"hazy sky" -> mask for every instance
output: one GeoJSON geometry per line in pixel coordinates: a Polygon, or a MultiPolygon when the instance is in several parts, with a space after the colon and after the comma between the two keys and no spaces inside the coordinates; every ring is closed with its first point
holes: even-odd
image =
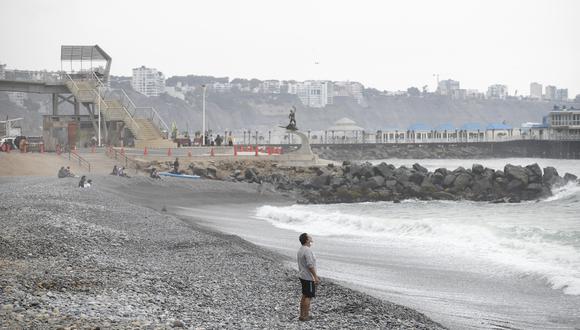
{"type": "Polygon", "coordinates": [[[568,88],[570,97],[580,93],[580,1],[568,0],[534,1],[487,0],[483,1],[327,1],[302,0],[284,1],[263,0],[161,1],[90,1],[2,0],[0,4],[0,63],[8,64],[8,68],[60,70],[60,44],[99,45],[113,57],[112,74],[117,75],[131,75],[131,69],[143,65],[161,70],[168,76],[191,74],[266,79],[310,79],[353,80],[383,90],[403,90],[410,86],[428,86],[433,91],[437,72],[441,79],[451,78],[460,81],[461,87],[486,90],[488,85],[496,83],[507,84],[511,95],[517,89],[520,94],[529,94],[529,84],[533,81],[568,88]]]}

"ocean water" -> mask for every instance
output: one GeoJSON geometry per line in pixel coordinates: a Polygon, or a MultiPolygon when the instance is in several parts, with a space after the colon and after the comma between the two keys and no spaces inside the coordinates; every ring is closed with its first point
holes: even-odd
{"type": "MultiPolygon", "coordinates": [[[[512,204],[497,204],[463,201],[404,201],[399,204],[389,202],[324,205],[259,205],[246,208],[238,206],[197,209],[183,209],[184,214],[195,214],[205,219],[207,225],[222,231],[239,235],[250,241],[288,256],[292,260],[299,245],[297,236],[306,231],[314,237],[314,249],[318,259],[320,274],[372,295],[416,309],[446,326],[456,329],[580,329],[580,185],[570,184],[554,191],[554,195],[544,200],[512,204]]],[[[507,163],[526,165],[537,161],[542,166],[554,166],[562,174],[569,172],[580,176],[580,161],[568,160],[495,159],[491,160],[417,160],[431,171],[438,167],[455,168],[459,166],[468,167],[475,162],[494,168],[502,168],[507,163]]],[[[384,160],[395,165],[412,165],[415,160],[384,160]]]]}

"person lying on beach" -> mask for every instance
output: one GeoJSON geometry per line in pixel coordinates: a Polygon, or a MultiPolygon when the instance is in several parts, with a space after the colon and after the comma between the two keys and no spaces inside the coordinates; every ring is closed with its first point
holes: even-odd
{"type": "Polygon", "coordinates": [[[161,179],[161,178],[156,168],[152,168],[150,175],[151,178],[157,179],[161,179]]]}
{"type": "Polygon", "coordinates": [[[85,188],[90,188],[92,185],[92,181],[90,178],[89,180],[85,182],[84,187],[85,188]]]}
{"type": "Polygon", "coordinates": [[[309,315],[311,299],[315,297],[316,293],[316,286],[321,282],[316,272],[316,259],[314,254],[311,249],[313,242],[312,237],[305,232],[298,237],[301,245],[297,253],[297,259],[299,271],[299,277],[302,288],[302,296],[300,302],[300,312],[299,321],[309,321],[313,318],[309,315]]]}

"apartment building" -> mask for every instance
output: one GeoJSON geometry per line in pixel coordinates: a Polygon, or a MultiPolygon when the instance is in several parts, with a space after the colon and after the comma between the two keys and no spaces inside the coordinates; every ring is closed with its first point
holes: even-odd
{"type": "Polygon", "coordinates": [[[158,96],[165,92],[165,78],[163,73],[154,68],[148,68],[142,65],[141,67],[133,69],[133,74],[131,82],[132,88],[136,91],[144,95],[149,96],[158,96]]]}

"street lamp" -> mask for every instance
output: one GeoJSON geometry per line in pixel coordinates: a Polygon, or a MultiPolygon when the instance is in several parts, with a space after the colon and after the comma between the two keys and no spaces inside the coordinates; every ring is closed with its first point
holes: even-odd
{"type": "Polygon", "coordinates": [[[202,90],[202,146],[205,146],[206,134],[206,129],[205,110],[205,100],[206,90],[206,86],[204,83],[202,86],[201,84],[202,90]]]}

